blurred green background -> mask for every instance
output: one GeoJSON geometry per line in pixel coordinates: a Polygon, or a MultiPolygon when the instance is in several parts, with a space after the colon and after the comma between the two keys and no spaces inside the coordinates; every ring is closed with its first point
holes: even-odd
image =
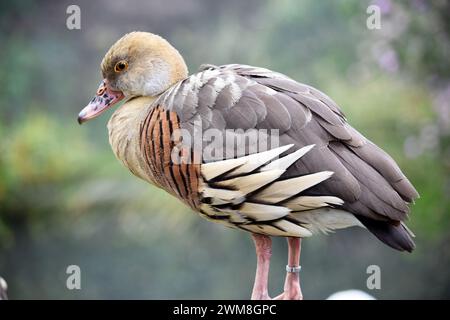
{"type": "MultiPolygon", "coordinates": [[[[380,299],[450,298],[450,200],[450,6],[448,1],[361,1],[357,0],[323,1],[306,0],[250,1],[165,0],[147,1],[28,1],[0,2],[0,275],[8,281],[10,299],[83,298],[180,298],[245,299],[250,296],[255,268],[254,248],[248,234],[224,228],[201,219],[175,199],[137,179],[119,164],[110,150],[105,125],[112,111],[80,128],[76,121],[77,113],[87,104],[101,79],[99,65],[106,50],[124,33],[135,30],[150,31],[164,36],[182,53],[193,73],[201,63],[242,63],[267,67],[314,86],[330,95],[342,108],[352,125],[392,155],[422,195],[413,207],[408,225],[416,232],[417,249],[411,254],[396,252],[385,246],[364,230],[352,229],[304,240],[302,254],[302,288],[306,299],[322,299],[339,290],[354,288],[364,290],[380,299]],[[82,290],[66,289],[66,267],[73,264],[81,266],[82,290]],[[368,291],[366,269],[371,263],[381,267],[381,290],[368,291]],[[68,30],[66,9],[72,3],[81,7],[81,30],[68,30]],[[381,9],[381,29],[370,30],[366,27],[367,7],[374,3],[381,9]]],[[[273,296],[282,290],[287,249],[284,239],[275,239],[269,291],[273,296]]]]}

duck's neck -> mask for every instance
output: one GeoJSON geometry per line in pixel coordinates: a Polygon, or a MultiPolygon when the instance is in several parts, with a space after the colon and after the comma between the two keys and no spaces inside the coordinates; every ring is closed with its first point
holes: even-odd
{"type": "Polygon", "coordinates": [[[117,158],[135,175],[145,180],[149,180],[148,173],[141,157],[139,136],[140,124],[145,118],[148,113],[151,106],[156,97],[138,97],[126,102],[113,113],[108,123],[109,139],[112,149],[117,158]]]}
{"type": "MultiPolygon", "coordinates": [[[[113,113],[108,123],[109,140],[114,153],[119,160],[134,174],[139,177],[152,183],[155,183],[155,180],[144,161],[140,147],[140,126],[149,113],[153,103],[159,96],[147,96],[134,98],[126,102],[113,113]]],[[[186,65],[183,59],[175,48],[175,54],[166,56],[172,56],[172,59],[168,59],[172,69],[170,79],[170,84],[169,88],[179,81],[183,80],[187,77],[188,73],[186,65]]]]}

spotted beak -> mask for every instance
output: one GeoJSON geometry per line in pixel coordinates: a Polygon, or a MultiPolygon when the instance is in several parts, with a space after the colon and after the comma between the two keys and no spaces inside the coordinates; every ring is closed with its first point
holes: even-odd
{"type": "Polygon", "coordinates": [[[95,96],[83,110],[79,113],[78,118],[78,123],[81,124],[87,121],[96,117],[106,110],[120,101],[124,99],[124,94],[120,91],[113,91],[108,87],[108,83],[105,78],[101,83],[97,91],[95,96]]]}

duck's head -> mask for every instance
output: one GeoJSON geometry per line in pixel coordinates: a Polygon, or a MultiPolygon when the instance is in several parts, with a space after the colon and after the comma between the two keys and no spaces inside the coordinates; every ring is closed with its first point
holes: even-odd
{"type": "Polygon", "coordinates": [[[123,99],[139,96],[157,96],[166,90],[175,83],[187,77],[187,67],[182,57],[176,49],[160,36],[145,32],[132,32],[119,39],[106,53],[101,64],[101,68],[103,79],[94,97],[88,105],[79,113],[78,120],[80,124],[93,118],[123,99]]]}

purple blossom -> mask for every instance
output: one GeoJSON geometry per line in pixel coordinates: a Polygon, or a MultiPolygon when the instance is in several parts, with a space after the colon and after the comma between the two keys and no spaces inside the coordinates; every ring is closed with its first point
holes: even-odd
{"type": "Polygon", "coordinates": [[[375,5],[379,7],[380,9],[381,14],[386,14],[390,13],[392,9],[392,5],[391,0],[376,0],[372,3],[375,5]]]}
{"type": "Polygon", "coordinates": [[[380,67],[384,70],[388,72],[393,73],[397,72],[399,68],[399,63],[398,59],[397,54],[393,49],[389,49],[385,51],[378,57],[377,61],[380,67]]]}

